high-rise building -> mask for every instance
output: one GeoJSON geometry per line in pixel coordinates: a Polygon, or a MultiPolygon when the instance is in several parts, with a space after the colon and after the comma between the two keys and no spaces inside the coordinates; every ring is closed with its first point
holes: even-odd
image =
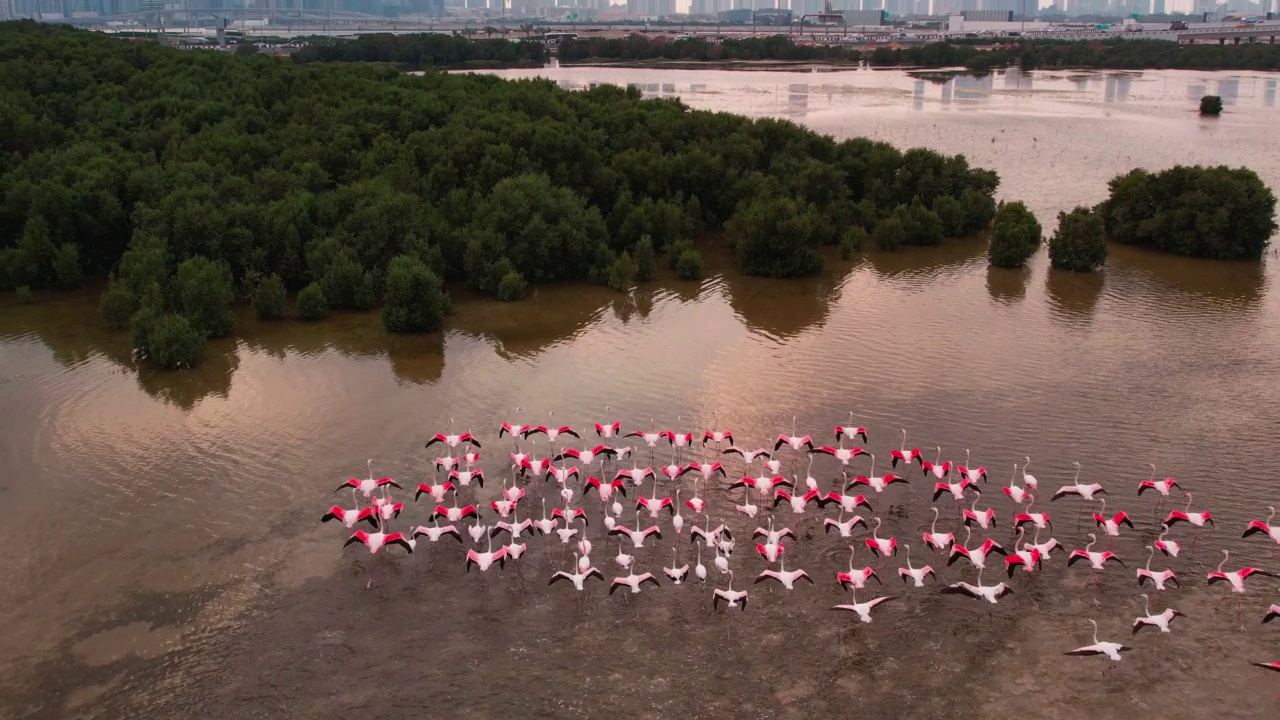
{"type": "Polygon", "coordinates": [[[1165,0],[1154,0],[1153,6],[1153,10],[1154,14],[1161,15],[1166,14],[1166,5],[1165,0]]]}
{"type": "Polygon", "coordinates": [[[0,0],[0,20],[9,20],[15,17],[15,13],[10,0],[0,0]]]}

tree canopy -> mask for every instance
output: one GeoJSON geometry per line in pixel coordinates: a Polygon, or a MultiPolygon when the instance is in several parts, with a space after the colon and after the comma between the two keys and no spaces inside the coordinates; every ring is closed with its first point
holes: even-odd
{"type": "Polygon", "coordinates": [[[1148,247],[1175,254],[1224,259],[1261,259],[1277,226],[1275,218],[1276,196],[1253,171],[1245,168],[1190,166],[1176,166],[1153,174],[1140,168],[1114,178],[1109,182],[1110,196],[1094,209],[1102,216],[1109,238],[1117,242],[1148,247]]]}

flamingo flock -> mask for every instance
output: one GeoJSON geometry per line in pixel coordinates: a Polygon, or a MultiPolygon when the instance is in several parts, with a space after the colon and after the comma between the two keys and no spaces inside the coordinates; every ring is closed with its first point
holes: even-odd
{"type": "MultiPolygon", "coordinates": [[[[346,479],[334,492],[351,491],[352,508],[334,503],[320,518],[351,530],[342,547],[361,543],[372,556],[395,548],[413,554],[421,542],[465,545],[459,565],[464,572],[503,572],[510,563],[520,563],[531,541],[572,550],[572,563],[551,572],[547,583],[586,593],[596,580],[610,594],[638,595],[650,587],[712,584],[711,607],[745,611],[754,589],[734,589],[735,572],[746,563],[725,518],[739,512],[751,519],[767,512],[753,534],[755,554],[766,564],[752,584],[770,583],[789,594],[816,577],[798,565],[787,547],[836,534],[848,548],[848,566],[820,576],[849,593],[850,602],[832,606],[870,624],[885,602],[901,596],[885,592],[882,577],[898,575],[902,594],[930,588],[993,605],[1012,593],[1015,573],[1032,583],[1058,548],[1049,511],[1034,512],[1040,482],[1026,471],[1032,459],[1025,456],[1001,491],[1013,508],[1001,510],[984,501],[989,472],[965,449],[963,463],[943,459],[943,449],[936,446],[932,462],[908,443],[906,430],[890,454],[893,473],[875,476],[875,453],[846,442],[868,442],[868,430],[850,418],[833,429],[834,446],[820,444],[825,437],[800,434],[794,417],[790,433],[778,433],[769,449],[737,445],[733,432],[717,427],[699,433],[655,427],[624,432],[623,423],[608,417],[584,433],[549,420],[545,426],[502,421],[496,437],[514,445],[497,472],[480,469],[481,442],[474,431],[433,434],[424,447],[445,451],[433,460],[434,476],[416,485],[411,508],[427,497],[427,523],[391,530],[407,507],[391,493],[405,488],[391,477],[377,477],[370,459],[366,477],[346,479]],[[922,490],[933,501],[931,521],[921,535],[925,555],[934,554],[942,564],[913,564],[910,544],[881,534],[884,514],[904,513],[906,497],[922,490]],[[603,572],[592,560],[592,552],[607,545],[606,538],[617,539],[616,574],[603,572]],[[828,457],[834,482],[826,492],[814,474],[814,458],[828,457]],[[475,490],[495,481],[502,484],[499,499],[479,503],[475,490]],[[972,581],[941,577],[961,561],[976,574],[972,581]],[[1017,535],[1008,548],[993,536],[1002,526],[1017,535]],[[996,585],[982,582],[986,571],[1005,575],[996,585]],[[595,518],[604,536],[593,543],[589,536],[595,518]],[[878,593],[859,602],[857,591],[869,592],[874,579],[878,593]],[[872,562],[857,568],[860,544],[872,562]],[[655,472],[658,452],[671,453],[655,472]],[[905,556],[901,567],[894,567],[900,545],[905,556]],[[588,510],[592,489],[600,505],[588,510]],[[866,456],[865,475],[854,468],[866,456]],[[541,516],[530,509],[536,495],[541,516]],[[694,554],[694,567],[679,558],[694,554]],[[709,555],[715,576],[703,564],[709,555]],[[788,460],[795,472],[781,473],[788,460]],[[964,530],[963,544],[952,530],[964,530]],[[660,564],[670,550],[670,566],[660,564]]],[[[1201,531],[1215,529],[1212,515],[1172,478],[1157,480],[1153,464],[1150,478],[1135,483],[1133,498],[1154,491],[1159,538],[1148,543],[1145,566],[1135,569],[1137,587],[1161,594],[1190,582],[1170,568],[1152,569],[1156,556],[1178,559],[1181,545],[1165,537],[1184,524],[1193,533],[1192,554],[1201,531]],[[1176,490],[1186,499],[1183,509],[1158,514],[1176,490]]],[[[1077,527],[1087,513],[1097,527],[1086,546],[1067,551],[1064,567],[1087,566],[1090,586],[1113,565],[1128,567],[1110,545],[1116,537],[1138,532],[1131,514],[1106,510],[1107,497],[1118,498],[1097,482],[1081,482],[1082,465],[1075,462],[1073,479],[1051,495],[1050,504],[1078,503],[1077,527]]],[[[1244,595],[1260,579],[1280,576],[1253,565],[1229,569],[1230,552],[1223,549],[1221,562],[1204,580],[1237,598],[1236,619],[1243,623],[1244,595]]],[[[1133,618],[1132,635],[1147,627],[1169,634],[1182,613],[1171,606],[1152,614],[1150,594],[1143,593],[1144,614],[1133,618]]],[[[1064,654],[1104,656],[1114,663],[1134,647],[1098,639],[1099,625],[1092,618],[1093,642],[1064,654]]],[[[1266,518],[1249,521],[1242,538],[1264,538],[1280,548],[1275,507],[1266,518]]],[[[1261,622],[1280,617],[1280,604],[1271,604],[1261,622]]],[[[1254,666],[1280,671],[1280,663],[1250,662],[1254,666]]]]}

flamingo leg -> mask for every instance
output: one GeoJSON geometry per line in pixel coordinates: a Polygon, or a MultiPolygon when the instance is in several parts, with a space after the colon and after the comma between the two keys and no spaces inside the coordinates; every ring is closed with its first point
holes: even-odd
{"type": "Polygon", "coordinates": [[[1191,548],[1189,559],[1194,558],[1195,550],[1198,540],[1200,533],[1198,529],[1193,537],[1193,542],[1191,548]]]}

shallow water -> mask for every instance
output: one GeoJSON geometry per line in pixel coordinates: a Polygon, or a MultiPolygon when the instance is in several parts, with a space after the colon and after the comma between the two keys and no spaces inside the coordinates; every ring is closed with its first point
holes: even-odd
{"type": "MultiPolygon", "coordinates": [[[[98,326],[92,293],[0,307],[0,406],[4,553],[0,566],[0,717],[401,717],[446,707],[457,716],[824,717],[858,707],[882,717],[1057,717],[1256,717],[1277,700],[1277,677],[1245,663],[1280,659],[1278,629],[1258,623],[1278,584],[1254,577],[1244,598],[1243,629],[1204,575],[1230,549],[1229,569],[1249,563],[1280,571],[1266,538],[1239,539],[1246,522],[1280,501],[1275,467],[1280,464],[1280,306],[1274,257],[1260,265],[1184,260],[1115,247],[1105,274],[1083,278],[1049,272],[1043,252],[1026,272],[988,269],[980,241],[830,262],[820,278],[777,282],[739,276],[723,253],[709,251],[710,279],[692,284],[665,277],[626,296],[596,288],[545,287],[523,304],[461,299],[444,337],[391,338],[373,314],[339,316],[321,325],[240,323],[241,337],[213,344],[207,365],[179,376],[136,371],[121,336],[98,326]],[[880,475],[904,427],[911,445],[963,462],[965,447],[992,475],[979,504],[1000,514],[993,537],[1009,547],[1012,504],[997,488],[1029,454],[1055,536],[1069,550],[1088,542],[1078,500],[1046,501],[1077,462],[1136,523],[1111,545],[1128,567],[1110,567],[1088,588],[1089,571],[1056,552],[1038,575],[1015,575],[1012,594],[995,606],[902,585],[896,574],[905,557],[874,561],[856,530],[857,563],[874,565],[886,584],[856,595],[896,594],[868,626],[827,608],[850,599],[833,584],[850,542],[822,532],[819,511],[772,513],[802,536],[786,548],[787,568],[804,567],[817,582],[790,592],[750,582],[765,566],[749,541],[769,505],[754,522],[733,511],[743,492],[702,486],[713,515],[736,531],[735,588],[752,591],[747,612],[711,612],[709,586],[649,587],[635,597],[597,585],[581,595],[546,580],[573,560],[556,539],[528,538],[529,554],[502,572],[467,573],[456,543],[420,544],[412,557],[341,548],[343,530],[315,522],[330,502],[352,503],[332,488],[373,458],[375,471],[415,485],[430,475],[429,434],[453,427],[477,431],[490,481],[462,498],[496,499],[510,442],[495,439],[501,420],[545,422],[551,409],[558,425],[620,420],[625,428],[732,429],[742,445],[763,446],[792,424],[824,443],[850,412],[869,429],[880,475]],[[1174,529],[1183,556],[1152,563],[1175,569],[1184,587],[1152,595],[1153,608],[1185,611],[1171,635],[1127,630],[1142,608],[1133,574],[1158,526],[1155,497],[1134,495],[1149,461],[1176,478],[1217,521],[1213,530],[1174,529]],[[1086,617],[1099,620],[1103,638],[1134,645],[1117,668],[1060,653],[1091,641],[1086,617]]],[[[1194,87],[1230,88],[1228,75],[1181,73],[992,76],[987,91],[926,83],[918,103],[915,79],[901,72],[794,74],[580,69],[551,70],[568,84],[603,80],[668,84],[692,106],[781,115],[807,97],[799,121],[841,136],[859,134],[960,153],[1001,173],[1003,196],[1025,198],[1049,227],[1056,211],[1103,197],[1107,178],[1136,164],[1246,163],[1280,188],[1280,156],[1266,151],[1276,116],[1272,78],[1242,74],[1223,118],[1203,122],[1192,112],[1194,87]]],[[[930,493],[916,469],[911,483],[871,498],[883,527],[948,582],[974,577],[961,563],[948,567],[918,540],[932,519],[930,493]]],[[[594,564],[613,578],[618,542],[605,537],[596,495],[587,497],[594,564]]],[[[669,519],[662,540],[632,553],[653,573],[672,562],[669,519]]],[[[555,493],[540,482],[528,486],[527,508],[534,517],[555,493]]],[[[812,468],[824,488],[840,475],[837,462],[821,457],[812,468]]],[[[395,528],[426,521],[427,499],[408,506],[395,528]]],[[[695,561],[688,527],[674,542],[681,563],[695,561]]],[[[945,498],[939,528],[964,534],[945,498]]],[[[783,450],[786,474],[806,469],[783,450]]]]}

